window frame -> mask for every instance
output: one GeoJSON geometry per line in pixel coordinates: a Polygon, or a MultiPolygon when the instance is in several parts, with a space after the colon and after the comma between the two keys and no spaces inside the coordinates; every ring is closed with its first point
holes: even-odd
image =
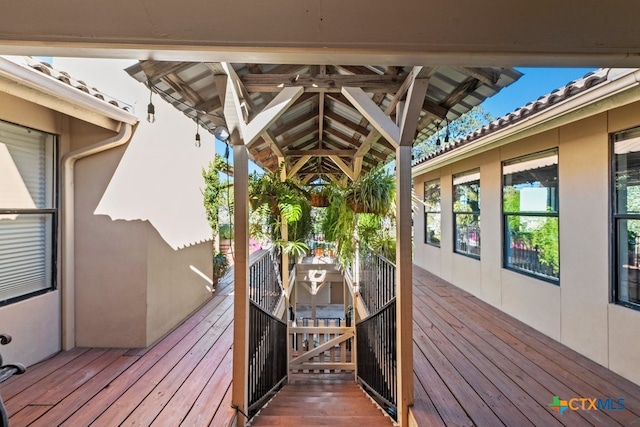
{"type": "MultiPolygon", "coordinates": [[[[469,257],[477,260],[481,260],[481,240],[480,236],[481,232],[481,188],[480,167],[475,168],[458,173],[452,175],[452,205],[453,239],[453,252],[457,254],[469,257]],[[479,254],[475,254],[471,252],[458,250],[457,246],[458,226],[458,215],[473,215],[477,216],[479,245],[478,244],[479,254]],[[457,211],[455,207],[457,199],[456,187],[467,183],[455,184],[456,178],[461,178],[467,176],[475,175],[476,173],[478,177],[477,181],[478,185],[478,211],[457,211]]],[[[470,182],[474,182],[477,180],[469,181],[470,182]]]]}
{"type": "Polygon", "coordinates": [[[441,218],[442,212],[442,208],[441,204],[442,200],[441,193],[441,180],[442,179],[438,178],[430,181],[425,181],[423,186],[424,192],[423,191],[424,207],[424,243],[431,246],[439,248],[441,247],[442,235],[441,218]],[[437,244],[433,242],[428,240],[428,214],[435,214],[439,215],[440,219],[439,230],[440,228],[440,239],[437,244]],[[438,197],[438,204],[440,209],[436,211],[427,209],[427,203],[426,199],[427,187],[430,185],[437,185],[438,197]]]}
{"type": "Polygon", "coordinates": [[[611,280],[610,293],[611,302],[617,305],[635,310],[640,312],[640,303],[625,301],[620,299],[619,274],[618,261],[620,254],[618,242],[619,230],[619,225],[620,221],[629,220],[640,220],[640,212],[636,213],[618,213],[617,205],[616,176],[616,156],[615,152],[616,136],[627,133],[640,133],[640,126],[634,127],[614,132],[609,135],[610,170],[609,177],[610,182],[609,185],[611,209],[610,214],[610,254],[610,263],[611,269],[610,276],[611,280]]]}
{"type": "Polygon", "coordinates": [[[502,232],[502,267],[507,270],[543,281],[560,287],[560,273],[561,269],[560,254],[560,206],[559,183],[559,174],[560,156],[558,147],[527,154],[501,161],[501,200],[502,232]],[[518,160],[524,161],[528,158],[541,157],[548,153],[549,154],[555,153],[558,159],[556,165],[556,176],[558,183],[556,201],[557,207],[555,212],[547,212],[525,211],[517,212],[505,211],[504,206],[505,175],[504,169],[507,164],[518,160]],[[508,264],[508,233],[509,229],[508,222],[508,218],[513,216],[526,217],[557,218],[558,224],[558,234],[557,238],[558,244],[558,278],[540,274],[521,268],[516,267],[508,264]]]}
{"type": "Polygon", "coordinates": [[[48,243],[51,247],[50,255],[51,259],[50,277],[48,278],[49,286],[20,295],[2,300],[0,298],[0,307],[8,306],[17,302],[21,301],[56,290],[58,286],[57,275],[59,215],[59,184],[60,180],[59,161],[60,152],[58,135],[30,127],[0,119],[0,125],[6,125],[13,126],[47,135],[51,140],[51,159],[51,187],[52,191],[50,208],[19,209],[11,208],[4,208],[0,207],[0,215],[39,216],[46,216],[50,217],[51,229],[47,237],[48,243]]]}

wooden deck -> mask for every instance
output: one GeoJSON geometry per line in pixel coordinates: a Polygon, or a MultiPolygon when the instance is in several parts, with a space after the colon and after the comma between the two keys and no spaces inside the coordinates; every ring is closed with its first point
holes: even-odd
{"type": "Polygon", "coordinates": [[[640,426],[640,387],[470,295],[414,265],[414,359],[415,403],[413,412],[418,425],[495,426],[581,426],[585,425],[604,426],[617,425],[640,426]],[[565,410],[562,415],[549,408],[554,396],[567,400],[575,397],[586,398],[624,398],[625,410],[565,410]]]}
{"type": "MultiPolygon", "coordinates": [[[[440,425],[498,426],[611,425],[640,426],[640,387],[617,375],[421,269],[414,267],[414,338],[415,404],[412,412],[419,426],[440,425]],[[624,399],[625,409],[616,411],[566,411],[561,415],[547,407],[556,395],[563,399],[575,397],[624,399]]],[[[205,426],[226,427],[235,414],[230,407],[233,298],[231,284],[221,284],[213,299],[164,339],[148,349],[73,349],[29,368],[26,374],[14,377],[0,386],[0,390],[11,415],[11,426],[148,426],[205,426]]]]}
{"type": "Polygon", "coordinates": [[[291,381],[252,419],[251,426],[290,426],[301,427],[324,426],[347,427],[359,426],[376,427],[390,427],[394,425],[392,419],[382,411],[355,381],[352,373],[312,374],[295,374],[291,376],[291,381]]]}

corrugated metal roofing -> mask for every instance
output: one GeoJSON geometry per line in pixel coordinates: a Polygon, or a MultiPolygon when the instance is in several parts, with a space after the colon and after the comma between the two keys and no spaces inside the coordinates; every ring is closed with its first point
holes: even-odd
{"type": "MultiPolygon", "coordinates": [[[[390,160],[395,154],[392,144],[381,137],[377,137],[373,127],[339,90],[344,82],[363,82],[362,87],[384,111],[391,103],[396,93],[414,67],[410,67],[262,64],[232,64],[247,95],[249,115],[259,112],[272,98],[278,88],[289,86],[304,86],[305,93],[267,130],[269,134],[249,146],[250,157],[263,168],[273,170],[278,167],[276,151],[280,150],[295,161],[307,150],[323,150],[324,154],[314,161],[310,161],[298,172],[311,180],[326,174],[343,174],[328,156],[328,150],[343,150],[338,154],[347,165],[354,159],[348,153],[354,153],[368,138],[374,141],[363,159],[363,169],[367,170],[390,160]],[[270,139],[276,140],[277,148],[271,146],[270,139]],[[327,85],[320,88],[314,82],[327,85]]],[[[225,121],[215,83],[215,73],[222,69],[221,64],[142,61],[126,70],[134,77],[192,119],[197,120],[212,134],[216,126],[224,125],[225,121]]],[[[416,134],[417,138],[423,138],[436,131],[433,122],[454,119],[519,78],[521,73],[509,68],[481,68],[440,67],[428,69],[430,79],[416,134]]],[[[391,108],[391,118],[395,117],[395,110],[391,108]]]]}

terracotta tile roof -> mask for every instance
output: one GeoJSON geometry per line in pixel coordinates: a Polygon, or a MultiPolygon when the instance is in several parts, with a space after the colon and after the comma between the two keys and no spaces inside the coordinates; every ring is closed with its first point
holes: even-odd
{"type": "Polygon", "coordinates": [[[587,74],[583,78],[570,82],[566,85],[538,98],[537,100],[529,102],[524,106],[493,121],[462,138],[452,142],[441,149],[417,160],[412,164],[415,166],[424,163],[441,155],[477,141],[482,138],[499,130],[504,129],[517,123],[526,118],[533,116],[551,108],[560,103],[608,80],[610,68],[596,70],[587,74]]]}
{"type": "Polygon", "coordinates": [[[81,80],[74,79],[69,73],[54,68],[51,64],[29,57],[25,57],[24,59],[27,66],[49,76],[70,86],[117,107],[129,112],[133,110],[132,106],[109,96],[95,88],[91,87],[81,80]]]}

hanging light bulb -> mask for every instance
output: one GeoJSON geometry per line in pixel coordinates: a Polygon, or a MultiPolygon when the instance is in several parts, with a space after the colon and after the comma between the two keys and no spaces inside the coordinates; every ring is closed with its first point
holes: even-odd
{"type": "Polygon", "coordinates": [[[147,121],[151,124],[155,122],[155,107],[152,102],[152,95],[153,93],[151,89],[151,84],[152,83],[148,82],[148,85],[150,89],[150,100],[147,109],[147,121]]]}
{"type": "Polygon", "coordinates": [[[447,117],[446,121],[447,119],[446,132],[444,141],[446,145],[447,144],[448,144],[450,140],[449,127],[449,121],[447,117]]]}
{"type": "Polygon", "coordinates": [[[440,122],[436,123],[436,133],[437,137],[436,142],[435,144],[438,149],[441,145],[441,141],[439,135],[438,136],[440,126],[440,122]]]}
{"type": "Polygon", "coordinates": [[[199,148],[201,147],[201,137],[199,133],[199,119],[200,118],[196,117],[197,129],[195,137],[195,146],[199,148]]]}

